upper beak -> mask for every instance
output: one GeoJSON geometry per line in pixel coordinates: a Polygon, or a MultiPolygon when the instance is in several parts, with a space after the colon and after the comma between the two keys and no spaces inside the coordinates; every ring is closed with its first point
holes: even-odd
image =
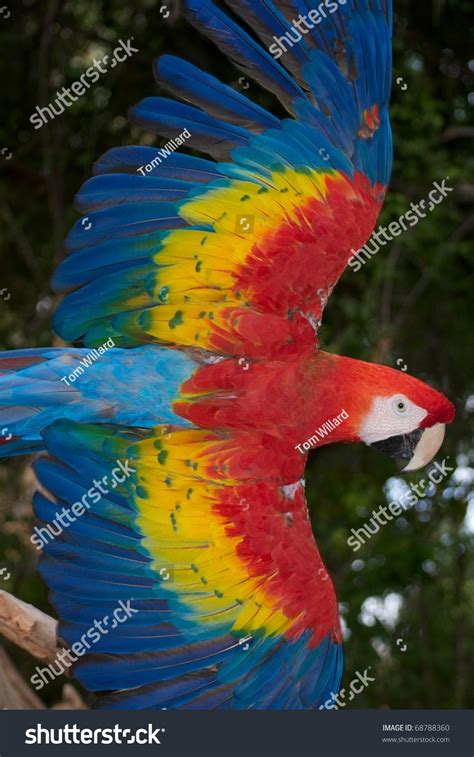
{"type": "Polygon", "coordinates": [[[386,439],[369,445],[383,452],[391,457],[401,458],[410,462],[403,468],[403,472],[416,471],[426,466],[434,458],[441,446],[445,435],[445,424],[438,423],[431,427],[426,429],[417,429],[411,433],[386,439]]]}

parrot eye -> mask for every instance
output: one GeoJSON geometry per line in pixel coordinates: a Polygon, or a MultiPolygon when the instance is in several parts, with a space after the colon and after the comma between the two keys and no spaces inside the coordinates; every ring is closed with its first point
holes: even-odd
{"type": "Polygon", "coordinates": [[[398,414],[403,414],[407,411],[408,407],[408,404],[406,400],[402,398],[398,398],[393,401],[392,406],[394,411],[398,414]]]}

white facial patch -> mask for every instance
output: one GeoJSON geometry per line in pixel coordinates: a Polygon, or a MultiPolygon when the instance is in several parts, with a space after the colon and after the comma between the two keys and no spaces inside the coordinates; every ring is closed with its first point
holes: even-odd
{"type": "Polygon", "coordinates": [[[425,409],[421,408],[409,400],[406,396],[400,394],[389,397],[377,397],[373,400],[371,409],[364,421],[360,434],[360,439],[368,445],[393,437],[409,433],[418,428],[428,413],[425,409]]]}

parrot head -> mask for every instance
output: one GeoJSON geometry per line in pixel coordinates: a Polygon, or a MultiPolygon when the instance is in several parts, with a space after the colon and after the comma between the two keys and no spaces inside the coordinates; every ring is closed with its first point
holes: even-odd
{"type": "Polygon", "coordinates": [[[360,441],[392,457],[408,461],[403,470],[407,472],[417,470],[427,465],[436,455],[444,440],[446,424],[454,419],[454,405],[440,393],[422,382],[410,376],[403,376],[402,381],[398,382],[394,392],[388,385],[383,393],[378,394],[373,398],[367,413],[363,417],[359,432],[360,441]]]}
{"type": "Polygon", "coordinates": [[[403,471],[415,471],[429,464],[440,448],[444,438],[446,424],[451,423],[456,415],[454,405],[441,393],[423,382],[408,374],[388,367],[325,353],[319,355],[319,369],[327,370],[326,379],[335,390],[329,402],[324,402],[325,410],[319,412],[319,418],[325,414],[328,420],[332,410],[343,409],[347,417],[329,438],[328,442],[340,441],[361,442],[391,457],[406,461],[403,471]]]}

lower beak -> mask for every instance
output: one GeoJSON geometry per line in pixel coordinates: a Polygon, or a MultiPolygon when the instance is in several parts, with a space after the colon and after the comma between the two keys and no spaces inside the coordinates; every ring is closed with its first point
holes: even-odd
{"type": "Polygon", "coordinates": [[[407,465],[403,468],[403,472],[407,472],[419,470],[429,464],[440,448],[444,439],[445,433],[445,425],[439,423],[427,429],[418,429],[408,434],[388,438],[388,439],[369,445],[391,457],[398,458],[409,461],[407,465]]]}

